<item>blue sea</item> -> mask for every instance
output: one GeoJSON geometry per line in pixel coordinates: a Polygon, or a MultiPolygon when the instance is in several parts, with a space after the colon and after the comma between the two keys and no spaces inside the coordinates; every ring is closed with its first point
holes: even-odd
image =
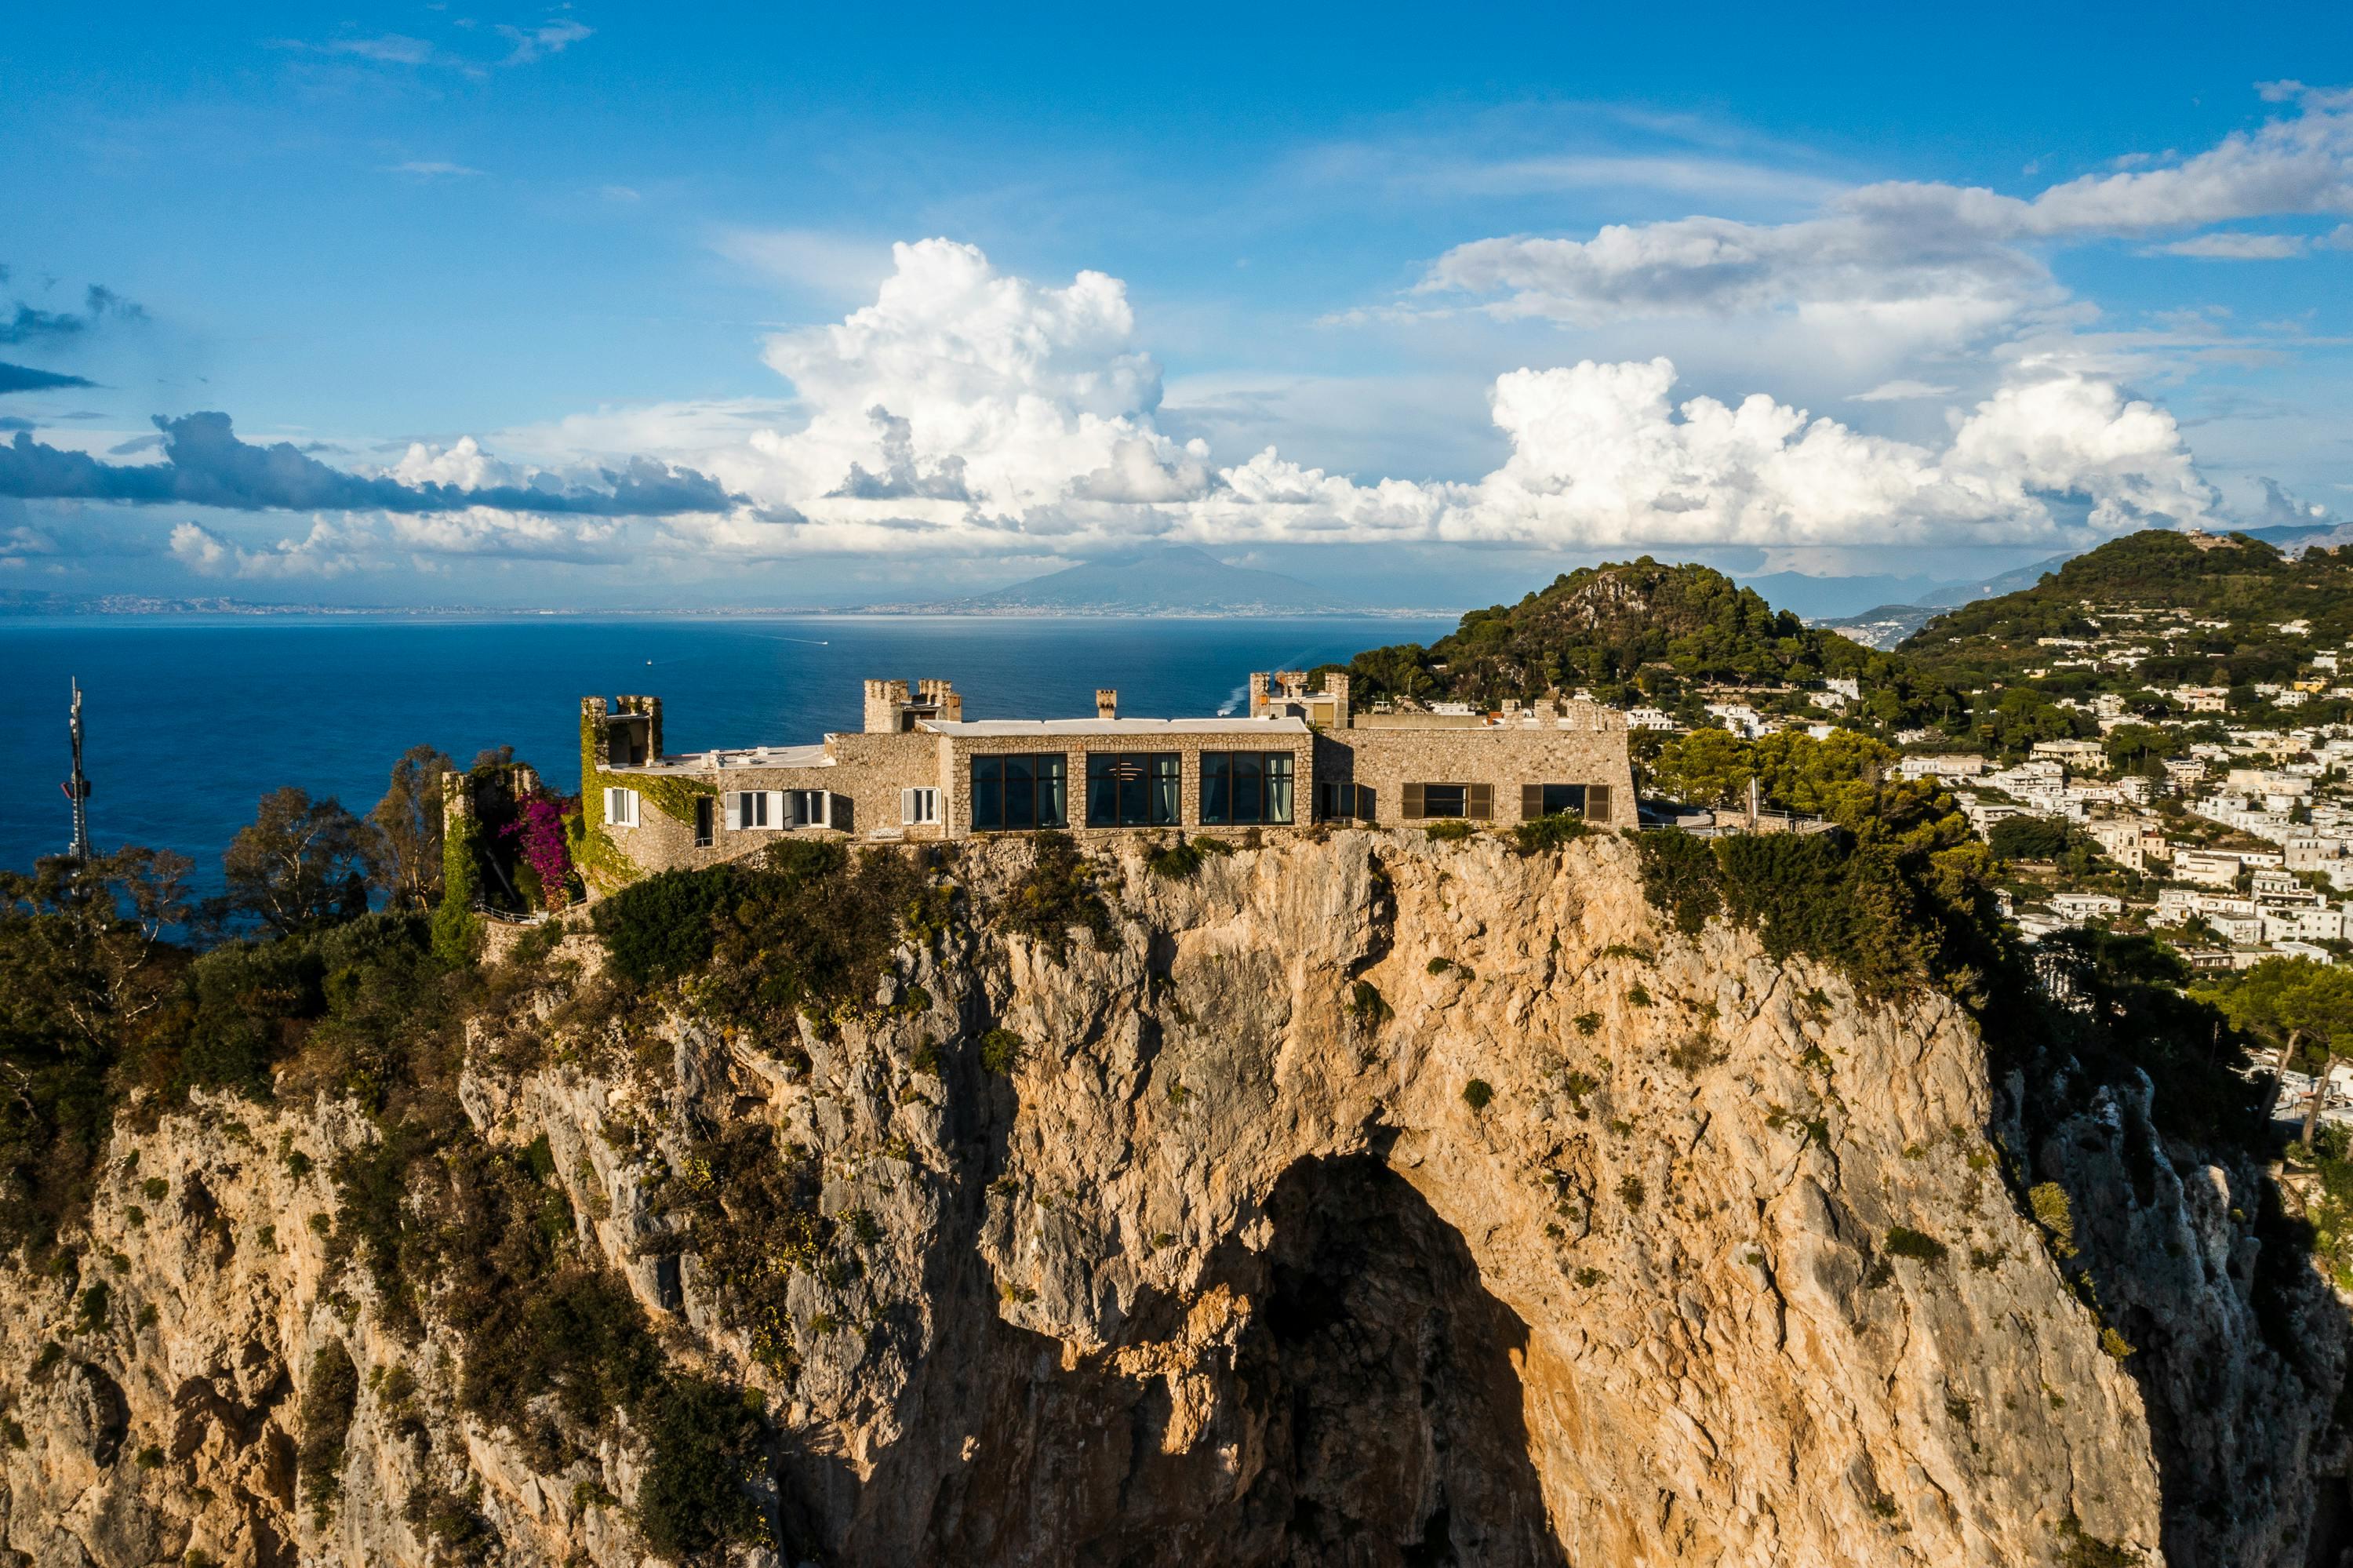
{"type": "Polygon", "coordinates": [[[801,743],[860,726],[862,679],[947,677],[965,697],[967,717],[1091,715],[1097,686],[1117,687],[1123,714],[1144,716],[1206,715],[1240,706],[1252,669],[1306,668],[1386,643],[1434,641],[1452,621],[1388,619],[1134,620],[861,617],[786,619],[139,617],[0,620],[0,661],[13,710],[0,739],[0,865],[22,869],[69,843],[69,679],[82,683],[93,843],[101,850],[133,842],[189,854],[204,886],[217,885],[220,853],[264,793],[290,783],[364,813],[381,797],[391,763],[412,744],[431,743],[465,766],[482,748],[509,743],[555,788],[577,789],[577,704],[582,695],[648,693],[663,697],[669,749],[801,743]]]}

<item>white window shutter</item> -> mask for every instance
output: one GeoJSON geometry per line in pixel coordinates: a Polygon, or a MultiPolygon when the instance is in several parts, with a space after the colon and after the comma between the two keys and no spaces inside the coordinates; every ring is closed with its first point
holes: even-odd
{"type": "Polygon", "coordinates": [[[780,790],[766,791],[765,810],[765,821],[768,826],[781,828],[788,825],[786,820],[786,800],[785,792],[780,790]]]}
{"type": "Polygon", "coordinates": [[[911,788],[901,789],[902,824],[906,825],[914,824],[920,821],[918,807],[918,791],[911,788]]]}
{"type": "Polygon", "coordinates": [[[627,823],[632,828],[640,825],[640,793],[633,789],[625,791],[626,800],[625,804],[627,823]]]}
{"type": "Polygon", "coordinates": [[[617,825],[619,821],[618,811],[618,799],[620,791],[615,788],[607,787],[604,791],[605,821],[607,825],[617,825]]]}
{"type": "Polygon", "coordinates": [[[730,832],[740,831],[743,825],[742,817],[742,796],[740,792],[730,791],[724,797],[724,828],[730,832]]]}

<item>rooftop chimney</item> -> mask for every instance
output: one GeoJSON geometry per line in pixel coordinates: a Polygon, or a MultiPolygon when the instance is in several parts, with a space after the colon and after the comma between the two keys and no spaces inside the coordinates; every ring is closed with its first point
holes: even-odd
{"type": "Polygon", "coordinates": [[[1095,695],[1097,717],[1103,720],[1115,719],[1117,715],[1117,694],[1115,689],[1097,689],[1095,695]]]}

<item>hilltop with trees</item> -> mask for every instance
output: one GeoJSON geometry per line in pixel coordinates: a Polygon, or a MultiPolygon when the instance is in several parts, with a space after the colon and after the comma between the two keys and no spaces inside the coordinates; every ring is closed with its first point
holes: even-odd
{"type": "Polygon", "coordinates": [[[1938,617],[1898,647],[1898,653],[1925,674],[1969,689],[2040,679],[2047,683],[2158,692],[2179,683],[2242,688],[2257,682],[2286,682],[2316,648],[2337,648],[2353,638],[2353,551],[2313,549],[2295,557],[2253,537],[2151,530],[2119,538],[2069,561],[2031,588],[1973,603],[1938,617]],[[2029,671],[2052,665],[2054,652],[2042,638],[2091,642],[2104,636],[2147,641],[2152,650],[2127,670],[2031,678],[2029,671]],[[2189,623],[2182,635],[2161,641],[2131,630],[2130,617],[2140,616],[2154,634],[2160,612],[2174,612],[2189,623]],[[2283,631],[2301,621],[2307,630],[2283,631]]]}
{"type": "Polygon", "coordinates": [[[1669,565],[1646,557],[1569,572],[1515,603],[1466,613],[1456,630],[1430,645],[1399,644],[1360,652],[1345,667],[1358,703],[1396,696],[1420,701],[1462,701],[1484,706],[1583,687],[1605,703],[1672,705],[1705,685],[1793,693],[1835,677],[1860,681],[1873,720],[1921,723],[1958,708],[1957,697],[1915,682],[1903,661],[1803,622],[1721,573],[1696,564],[1669,565]]]}
{"type": "MultiPolygon", "coordinates": [[[[2353,642],[2353,551],[2310,550],[2296,558],[2252,537],[2150,530],[2119,538],[2068,561],[2034,586],[1942,614],[1892,652],[1876,652],[1827,629],[1810,627],[1709,567],[1642,558],[1566,573],[1520,601],[1466,613],[1456,630],[1427,646],[1409,642],[1366,651],[1344,665],[1356,701],[1463,702],[1483,709],[1578,688],[1612,705],[1658,705],[1687,725],[1704,722],[1703,697],[1728,691],[1764,712],[1810,713],[1808,692],[1838,678],[1856,681],[1862,696],[1838,715],[1839,723],[1893,739],[1898,731],[1926,732],[1929,744],[2015,759],[2041,740],[2101,737],[2092,715],[2060,700],[2114,691],[2143,722],[2179,715],[2169,691],[2179,684],[2229,688],[2234,713],[2265,706],[2256,683],[2285,683],[2308,668],[2313,652],[2353,642]]],[[[2179,737],[2139,723],[2111,748],[2125,766],[2146,767],[2175,747],[2179,737]]],[[[2305,718],[2340,719],[2353,705],[2324,699],[2299,710],[2305,718]]]]}

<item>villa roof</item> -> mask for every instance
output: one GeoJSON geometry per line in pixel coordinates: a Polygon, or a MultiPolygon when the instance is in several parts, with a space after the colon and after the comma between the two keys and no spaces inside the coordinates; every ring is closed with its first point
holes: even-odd
{"type": "Polygon", "coordinates": [[[605,770],[616,774],[666,772],[701,773],[713,770],[806,768],[835,766],[835,761],[822,743],[749,748],[718,749],[665,755],[656,764],[608,764],[605,770]]]}
{"type": "Polygon", "coordinates": [[[1305,721],[1295,717],[1252,717],[1236,715],[1201,718],[1103,718],[1050,720],[999,719],[966,721],[917,720],[921,729],[952,737],[982,738],[989,737],[1083,736],[1144,737],[1205,734],[1303,736],[1311,732],[1305,721]]]}

